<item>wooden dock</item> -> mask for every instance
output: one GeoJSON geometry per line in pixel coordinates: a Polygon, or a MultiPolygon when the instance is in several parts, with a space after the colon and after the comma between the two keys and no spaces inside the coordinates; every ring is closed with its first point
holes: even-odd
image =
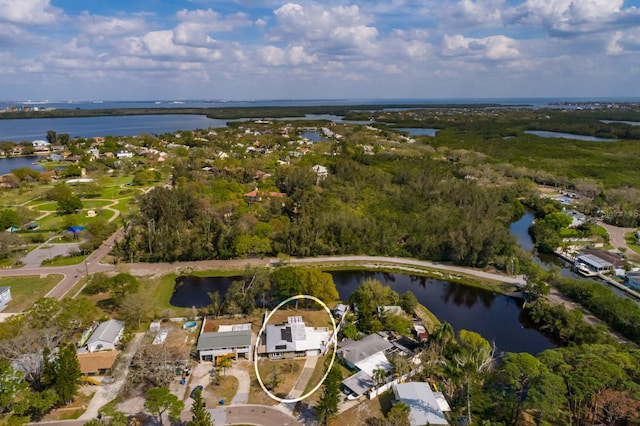
{"type": "Polygon", "coordinates": [[[600,278],[609,284],[623,291],[636,299],[636,300],[640,300],[640,293],[618,282],[612,278],[607,276],[603,274],[598,274],[599,279],[600,278]]]}

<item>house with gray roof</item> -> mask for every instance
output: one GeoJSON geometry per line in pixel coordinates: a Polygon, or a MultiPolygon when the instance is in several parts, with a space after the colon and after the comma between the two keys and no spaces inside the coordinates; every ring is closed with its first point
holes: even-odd
{"type": "Polygon", "coordinates": [[[260,354],[265,355],[272,359],[290,358],[321,355],[325,353],[329,344],[332,333],[327,327],[310,327],[306,326],[301,316],[290,316],[285,324],[277,325],[274,324],[268,325],[263,335],[263,343],[260,348],[260,354]]]}
{"type": "Polygon", "coordinates": [[[410,426],[435,425],[447,425],[449,424],[443,412],[443,408],[446,410],[450,410],[444,398],[440,401],[431,389],[428,383],[422,382],[407,382],[409,383],[395,384],[392,386],[394,394],[396,400],[403,402],[408,405],[410,409],[409,420],[410,426]]]}
{"type": "Polygon", "coordinates": [[[252,335],[250,323],[247,327],[233,327],[230,329],[221,327],[218,332],[202,332],[198,339],[197,346],[198,356],[200,361],[214,361],[216,357],[230,355],[234,355],[237,360],[240,355],[250,360],[251,354],[251,343],[252,335]]]}
{"type": "Polygon", "coordinates": [[[90,352],[105,350],[115,350],[124,332],[125,327],[123,321],[113,320],[108,320],[108,321],[101,323],[92,334],[87,341],[87,350],[90,352]]]}
{"type": "Polygon", "coordinates": [[[371,334],[357,341],[346,339],[338,345],[337,356],[350,368],[355,369],[357,368],[357,364],[374,355],[388,350],[392,348],[393,344],[378,334],[371,334]]]}

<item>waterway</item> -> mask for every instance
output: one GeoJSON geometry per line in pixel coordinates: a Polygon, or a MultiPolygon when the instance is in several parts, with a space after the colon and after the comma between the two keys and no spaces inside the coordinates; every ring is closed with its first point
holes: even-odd
{"type": "MultiPolygon", "coordinates": [[[[450,322],[456,330],[465,329],[477,332],[490,341],[494,341],[500,351],[537,353],[556,346],[551,340],[541,334],[526,320],[518,303],[511,298],[482,289],[451,283],[443,280],[393,273],[378,273],[362,271],[331,272],[341,299],[346,301],[360,283],[367,278],[373,278],[379,280],[401,294],[409,290],[413,292],[420,303],[424,305],[442,321],[450,322]]],[[[208,278],[190,277],[180,277],[177,281],[176,289],[170,301],[173,306],[190,307],[203,307],[210,304],[208,292],[218,291],[222,297],[236,277],[212,277],[208,278]]]]}
{"type": "Polygon", "coordinates": [[[393,128],[393,130],[407,132],[412,136],[420,136],[427,135],[425,136],[435,137],[439,129],[431,128],[393,128]]]}
{"type": "Polygon", "coordinates": [[[545,131],[528,130],[523,133],[533,135],[545,138],[560,138],[576,140],[596,142],[612,142],[619,141],[616,139],[601,138],[590,136],[568,133],[545,131]]]}
{"type": "Polygon", "coordinates": [[[39,171],[43,171],[44,169],[41,165],[37,163],[40,157],[34,156],[30,156],[26,157],[16,157],[0,158],[0,176],[11,172],[11,170],[20,168],[24,167],[28,167],[39,171]]]}
{"type": "Polygon", "coordinates": [[[640,122],[631,121],[627,121],[609,120],[599,120],[603,123],[608,124],[616,124],[614,123],[627,124],[633,126],[640,126],[640,122]]]}

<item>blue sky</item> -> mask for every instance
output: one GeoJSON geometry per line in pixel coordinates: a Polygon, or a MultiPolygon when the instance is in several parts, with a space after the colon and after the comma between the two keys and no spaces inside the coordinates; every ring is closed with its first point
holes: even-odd
{"type": "Polygon", "coordinates": [[[382,1],[230,0],[0,0],[0,100],[57,100],[226,99],[231,100],[266,99],[561,97],[640,97],[640,0],[386,0],[382,1]]]}

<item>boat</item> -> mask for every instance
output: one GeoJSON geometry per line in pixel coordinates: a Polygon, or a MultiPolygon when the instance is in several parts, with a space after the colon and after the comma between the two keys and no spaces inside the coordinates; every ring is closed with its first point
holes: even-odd
{"type": "Polygon", "coordinates": [[[593,271],[584,263],[580,262],[575,265],[575,266],[579,274],[589,277],[596,276],[598,275],[598,273],[593,271]]]}

